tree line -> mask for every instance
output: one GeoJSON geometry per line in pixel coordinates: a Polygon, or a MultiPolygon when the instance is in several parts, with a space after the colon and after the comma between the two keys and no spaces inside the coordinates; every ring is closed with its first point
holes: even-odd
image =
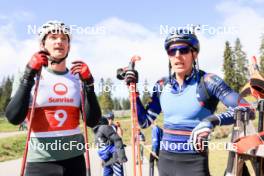
{"type": "MultiPolygon", "coordinates": [[[[223,69],[224,75],[224,81],[233,89],[238,92],[239,92],[248,81],[249,77],[249,64],[246,53],[242,50],[242,45],[239,38],[238,37],[235,41],[233,48],[228,40],[225,43],[225,48],[223,57],[224,57],[223,69]]],[[[264,35],[262,35],[261,40],[261,44],[259,47],[259,51],[260,57],[258,58],[259,60],[260,71],[263,76],[264,74],[264,35]]]]}
{"type": "Polygon", "coordinates": [[[12,84],[14,79],[13,76],[8,76],[3,78],[0,84],[0,113],[3,113],[5,109],[5,108],[9,102],[10,101],[10,97],[12,89],[12,84]]]}
{"type": "MultiPolygon", "coordinates": [[[[129,97],[125,98],[113,98],[112,95],[112,89],[100,89],[101,91],[99,92],[98,99],[100,106],[102,110],[103,114],[109,112],[107,111],[116,110],[129,110],[130,108],[130,101],[129,97]]],[[[148,84],[147,80],[146,79],[144,85],[144,90],[142,96],[142,102],[144,105],[148,103],[150,100],[151,95],[147,88],[148,84]]],[[[105,81],[102,77],[99,84],[100,87],[104,87],[107,88],[107,87],[111,88],[113,85],[113,81],[109,78],[108,77],[105,81]]]]}

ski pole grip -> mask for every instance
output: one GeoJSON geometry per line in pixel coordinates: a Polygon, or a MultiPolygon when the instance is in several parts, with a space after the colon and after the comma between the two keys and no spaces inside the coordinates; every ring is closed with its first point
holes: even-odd
{"type": "Polygon", "coordinates": [[[128,67],[130,70],[134,70],[135,64],[136,61],[140,61],[141,59],[141,57],[137,55],[136,55],[132,56],[132,57],[128,67]]]}
{"type": "Polygon", "coordinates": [[[258,68],[256,56],[252,56],[251,63],[252,61],[253,69],[259,71],[259,66],[258,68]]]}

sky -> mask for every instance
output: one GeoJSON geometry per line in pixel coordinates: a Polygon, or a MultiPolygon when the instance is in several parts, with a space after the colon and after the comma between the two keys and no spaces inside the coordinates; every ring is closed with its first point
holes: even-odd
{"type": "MultiPolygon", "coordinates": [[[[86,0],[64,1],[55,1],[47,0],[43,1],[23,0],[11,0],[0,3],[0,79],[9,75],[16,75],[19,71],[23,71],[27,62],[34,53],[39,50],[39,44],[36,29],[49,20],[59,20],[64,22],[71,27],[73,35],[69,57],[67,59],[67,66],[70,67],[70,61],[77,59],[81,59],[88,64],[98,84],[100,78],[110,78],[117,84],[121,84],[115,77],[117,68],[127,66],[130,59],[133,55],[139,55],[143,59],[135,64],[138,71],[140,83],[147,79],[151,87],[159,79],[168,74],[168,58],[164,49],[164,40],[169,31],[179,27],[189,27],[192,25],[200,25],[201,30],[196,33],[200,41],[201,49],[199,56],[199,62],[200,68],[208,72],[216,73],[221,77],[223,77],[222,69],[224,45],[228,39],[233,47],[235,39],[239,37],[248,59],[253,55],[259,56],[260,38],[264,30],[264,0],[253,0],[249,1],[243,0],[196,0],[185,1],[169,0],[164,2],[147,0],[143,1],[136,0],[127,2],[119,0],[107,1],[90,1],[86,0]]],[[[115,92],[115,96],[119,96],[123,93],[115,92]]]]}

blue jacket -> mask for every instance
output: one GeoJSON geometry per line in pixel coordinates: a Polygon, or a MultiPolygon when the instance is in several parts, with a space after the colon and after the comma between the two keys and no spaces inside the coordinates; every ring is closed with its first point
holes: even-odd
{"type": "Polygon", "coordinates": [[[152,151],[156,153],[157,154],[159,153],[160,147],[160,141],[162,140],[163,132],[161,128],[159,126],[155,125],[153,126],[152,127],[152,151]]]}
{"type": "MultiPolygon", "coordinates": [[[[156,118],[163,111],[164,121],[164,129],[192,131],[194,127],[198,125],[202,120],[211,115],[213,115],[218,101],[221,101],[229,109],[225,112],[217,115],[220,125],[228,125],[233,123],[234,108],[238,105],[238,100],[239,94],[233,91],[221,78],[214,74],[206,73],[201,74],[194,70],[193,70],[190,76],[186,77],[182,86],[177,83],[176,79],[172,78],[171,81],[167,78],[157,82],[153,89],[152,100],[145,109],[138,96],[137,99],[137,108],[139,125],[143,128],[147,128],[156,118]],[[210,98],[210,104],[214,104],[216,106],[205,106],[208,104],[207,100],[201,101],[205,96],[204,91],[199,89],[199,84],[202,78],[204,81],[204,86],[210,98]]],[[[181,152],[194,153],[195,151],[192,147],[192,145],[188,146],[189,136],[183,135],[173,135],[164,133],[163,136],[161,146],[161,150],[164,150],[174,152],[181,152]],[[166,146],[173,146],[173,150],[172,148],[166,146]],[[181,144],[187,144],[185,146],[181,144]]]]}

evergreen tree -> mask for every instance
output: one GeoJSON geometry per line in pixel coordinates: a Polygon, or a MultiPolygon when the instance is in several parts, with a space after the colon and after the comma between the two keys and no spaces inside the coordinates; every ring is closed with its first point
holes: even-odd
{"type": "Polygon", "coordinates": [[[107,113],[105,112],[109,111],[113,109],[113,101],[111,95],[112,97],[112,86],[113,84],[110,78],[108,78],[105,82],[103,78],[101,78],[100,85],[101,87],[102,85],[101,90],[99,93],[99,94],[98,98],[99,102],[102,112],[103,113],[107,113]]]}
{"type": "Polygon", "coordinates": [[[227,40],[225,44],[224,59],[223,68],[224,76],[224,80],[233,90],[235,87],[235,69],[234,56],[232,50],[232,49],[229,42],[227,40]]]}
{"type": "Polygon", "coordinates": [[[7,78],[3,78],[0,88],[0,112],[4,112],[7,105],[9,103],[12,90],[13,77],[9,77],[9,75],[7,78]]]}
{"type": "Polygon", "coordinates": [[[260,71],[263,76],[264,74],[264,33],[261,37],[261,41],[260,52],[260,71]]]}
{"type": "Polygon", "coordinates": [[[247,82],[249,77],[248,62],[246,59],[246,54],[243,50],[242,52],[242,46],[239,38],[237,38],[235,42],[234,54],[235,68],[234,86],[235,87],[233,87],[235,91],[239,92],[239,91],[247,82]]]}
{"type": "Polygon", "coordinates": [[[129,110],[130,108],[130,100],[127,98],[123,98],[122,101],[122,109],[125,110],[129,110]]]}
{"type": "Polygon", "coordinates": [[[116,98],[114,98],[113,101],[113,106],[114,110],[121,110],[122,108],[120,103],[120,99],[116,98]]]}
{"type": "Polygon", "coordinates": [[[143,86],[144,86],[144,88],[142,98],[142,102],[145,107],[151,100],[151,95],[148,89],[148,83],[146,79],[143,86]]]}
{"type": "Polygon", "coordinates": [[[99,97],[103,94],[104,90],[104,83],[105,85],[104,80],[103,78],[100,79],[99,88],[99,97]]]}

